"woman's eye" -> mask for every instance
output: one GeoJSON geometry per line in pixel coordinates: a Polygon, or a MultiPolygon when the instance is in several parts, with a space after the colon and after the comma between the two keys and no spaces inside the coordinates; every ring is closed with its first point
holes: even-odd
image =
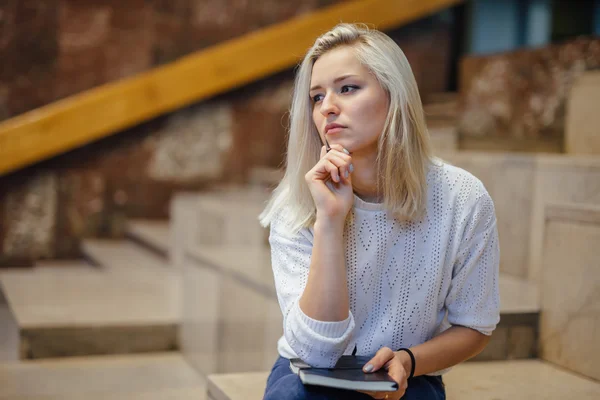
{"type": "Polygon", "coordinates": [[[354,85],[344,85],[343,87],[342,85],[341,92],[343,93],[347,92],[351,92],[359,88],[358,86],[354,85]]]}
{"type": "Polygon", "coordinates": [[[321,100],[322,99],[322,95],[320,94],[318,94],[312,97],[313,102],[315,102],[315,103],[321,100]]]}

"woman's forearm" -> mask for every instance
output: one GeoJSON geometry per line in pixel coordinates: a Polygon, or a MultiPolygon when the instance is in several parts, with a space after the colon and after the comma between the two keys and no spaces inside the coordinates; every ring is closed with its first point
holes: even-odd
{"type": "Polygon", "coordinates": [[[299,303],[301,310],[310,318],[321,321],[342,321],[348,318],[349,312],[349,306],[343,237],[344,223],[339,221],[321,220],[317,217],[314,227],[313,249],[307,283],[299,303]]]}
{"type": "MultiPolygon", "coordinates": [[[[453,326],[438,336],[422,344],[410,348],[414,355],[416,360],[415,376],[424,375],[445,369],[451,367],[469,359],[480,353],[485,348],[491,337],[483,334],[472,329],[460,326],[453,326]]],[[[410,358],[406,352],[399,352],[406,370],[410,372],[411,362],[410,358]]]]}

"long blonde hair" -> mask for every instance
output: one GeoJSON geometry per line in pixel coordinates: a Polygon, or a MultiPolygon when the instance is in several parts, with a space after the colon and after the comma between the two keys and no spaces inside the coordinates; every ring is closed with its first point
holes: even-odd
{"type": "Polygon", "coordinates": [[[309,94],[312,68],[316,60],[326,52],[343,45],[352,46],[358,59],[377,79],[389,96],[389,107],[384,129],[379,139],[377,164],[385,207],[397,218],[403,220],[416,218],[424,212],[426,201],[426,174],[431,155],[429,139],[420,97],[415,79],[407,59],[402,51],[392,39],[380,31],[370,29],[364,25],[340,24],[318,38],[303,59],[296,74],[294,92],[290,113],[290,124],[285,174],[259,218],[262,226],[268,226],[278,212],[284,209],[291,210],[286,215],[287,225],[293,233],[314,223],[316,216],[316,208],[304,176],[318,162],[322,143],[312,118],[312,105],[309,94]]]}

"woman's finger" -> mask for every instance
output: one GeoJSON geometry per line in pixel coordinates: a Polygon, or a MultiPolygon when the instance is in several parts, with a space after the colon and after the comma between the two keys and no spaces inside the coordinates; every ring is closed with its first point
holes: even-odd
{"type": "Polygon", "coordinates": [[[330,148],[344,153],[348,155],[350,155],[350,152],[342,146],[338,144],[333,144],[330,148]]]}
{"type": "Polygon", "coordinates": [[[339,154],[340,153],[334,153],[334,154],[331,152],[325,157],[329,160],[335,165],[338,167],[340,174],[341,175],[347,178],[350,170],[348,161],[343,159],[339,154]]]}
{"type": "Polygon", "coordinates": [[[382,368],[389,361],[394,358],[395,354],[391,349],[387,347],[382,347],[376,354],[363,368],[363,371],[368,373],[370,372],[374,372],[382,368]]]}
{"type": "Polygon", "coordinates": [[[386,368],[389,374],[398,384],[400,390],[405,392],[407,385],[407,374],[404,367],[402,363],[398,357],[394,357],[392,360],[387,363],[386,368]]]}
{"type": "Polygon", "coordinates": [[[325,160],[322,160],[325,170],[331,175],[331,179],[335,182],[338,183],[340,180],[340,174],[337,166],[328,159],[323,159],[325,160]]]}
{"type": "Polygon", "coordinates": [[[326,146],[322,146],[321,149],[320,155],[320,159],[322,159],[327,153],[327,151],[326,146]]]}

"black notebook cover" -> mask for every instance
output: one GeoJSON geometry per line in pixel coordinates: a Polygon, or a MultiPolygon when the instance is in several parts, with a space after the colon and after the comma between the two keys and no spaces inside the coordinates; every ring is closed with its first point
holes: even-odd
{"type": "Polygon", "coordinates": [[[371,357],[361,356],[342,356],[334,368],[330,369],[322,368],[313,368],[301,360],[297,358],[290,360],[290,369],[299,376],[302,382],[306,385],[315,385],[349,390],[376,391],[396,391],[398,387],[397,383],[389,376],[386,370],[380,370],[373,373],[365,373],[361,370],[365,364],[370,361],[371,357]]]}

